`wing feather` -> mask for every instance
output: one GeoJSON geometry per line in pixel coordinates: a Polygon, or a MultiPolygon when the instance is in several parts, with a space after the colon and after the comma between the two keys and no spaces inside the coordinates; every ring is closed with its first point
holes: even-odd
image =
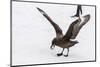
{"type": "Polygon", "coordinates": [[[71,39],[75,39],[79,32],[82,27],[89,21],[90,17],[90,15],[89,14],[82,17],[84,18],[83,22],[75,26],[74,27],[73,34],[71,38],[71,39]]]}
{"type": "Polygon", "coordinates": [[[81,22],[80,24],[81,20],[80,18],[75,21],[71,24],[70,25],[69,29],[68,30],[64,36],[63,39],[66,40],[75,39],[79,32],[82,27],[89,21],[90,17],[89,13],[88,15],[83,16],[84,19],[82,23],[81,22]]]}
{"type": "Polygon", "coordinates": [[[67,32],[66,33],[63,38],[65,40],[70,40],[71,36],[72,38],[74,27],[75,25],[81,22],[81,19],[80,18],[71,23],[69,27],[67,32]]]}
{"type": "Polygon", "coordinates": [[[63,35],[61,28],[49,17],[46,13],[46,11],[45,13],[42,9],[38,8],[37,8],[44,17],[51,23],[54,28],[56,32],[56,37],[59,37],[63,35]]]}

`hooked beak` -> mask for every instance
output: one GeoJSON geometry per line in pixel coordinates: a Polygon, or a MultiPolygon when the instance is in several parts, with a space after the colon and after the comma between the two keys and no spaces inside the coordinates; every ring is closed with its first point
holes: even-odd
{"type": "Polygon", "coordinates": [[[54,49],[55,45],[53,43],[50,47],[50,49],[54,49]]]}

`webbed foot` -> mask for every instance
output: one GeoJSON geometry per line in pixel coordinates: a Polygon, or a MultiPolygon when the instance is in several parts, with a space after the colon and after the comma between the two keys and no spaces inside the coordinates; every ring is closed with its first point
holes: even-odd
{"type": "Polygon", "coordinates": [[[57,56],[62,56],[63,54],[64,53],[61,53],[57,54],[57,56]]]}
{"type": "Polygon", "coordinates": [[[68,55],[63,55],[66,57],[68,57],[68,55]]]}

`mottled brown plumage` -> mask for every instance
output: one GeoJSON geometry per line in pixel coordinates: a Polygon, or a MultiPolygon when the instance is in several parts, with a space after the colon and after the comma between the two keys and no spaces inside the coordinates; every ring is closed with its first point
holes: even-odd
{"type": "Polygon", "coordinates": [[[79,42],[77,41],[73,41],[70,39],[75,39],[79,32],[82,27],[89,21],[90,17],[90,15],[89,14],[84,16],[83,15],[84,20],[85,21],[81,22],[81,18],[76,19],[75,21],[71,23],[68,29],[68,30],[64,36],[61,29],[47,14],[45,14],[47,13],[42,10],[43,9],[37,8],[44,17],[51,23],[54,28],[56,33],[56,37],[52,40],[52,44],[50,48],[53,49],[53,47],[58,46],[62,48],[63,48],[62,52],[56,55],[59,56],[63,55],[63,53],[64,49],[67,48],[68,50],[67,55],[65,55],[63,56],[67,57],[69,52],[69,48],[73,46],[79,42]]]}

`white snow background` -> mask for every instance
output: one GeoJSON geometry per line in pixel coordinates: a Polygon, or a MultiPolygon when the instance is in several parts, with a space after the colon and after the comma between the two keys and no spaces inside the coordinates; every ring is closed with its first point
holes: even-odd
{"type": "MultiPolygon", "coordinates": [[[[81,16],[87,15],[85,14],[90,14],[91,16],[90,20],[89,21],[81,30],[78,35],[76,39],[77,40],[80,42],[74,46],[70,48],[69,56],[67,57],[62,56],[60,57],[56,56],[56,54],[62,51],[62,48],[57,47],[53,50],[50,49],[52,39],[55,37],[55,32],[53,27],[49,22],[36,8],[37,7],[41,8],[42,9],[51,17],[53,21],[59,25],[63,31],[64,35],[65,34],[69,26],[76,18],[72,18],[70,17],[76,13],[77,6],[75,5],[66,5],[52,4],[36,3],[18,2],[12,2],[12,64],[14,65],[18,65],[35,64],[53,63],[67,62],[84,61],[88,61],[95,60],[95,7],[91,6],[82,6],[83,11],[83,15],[81,16]]],[[[66,52],[68,51],[64,51],[64,54],[68,53],[66,52]]]]}

